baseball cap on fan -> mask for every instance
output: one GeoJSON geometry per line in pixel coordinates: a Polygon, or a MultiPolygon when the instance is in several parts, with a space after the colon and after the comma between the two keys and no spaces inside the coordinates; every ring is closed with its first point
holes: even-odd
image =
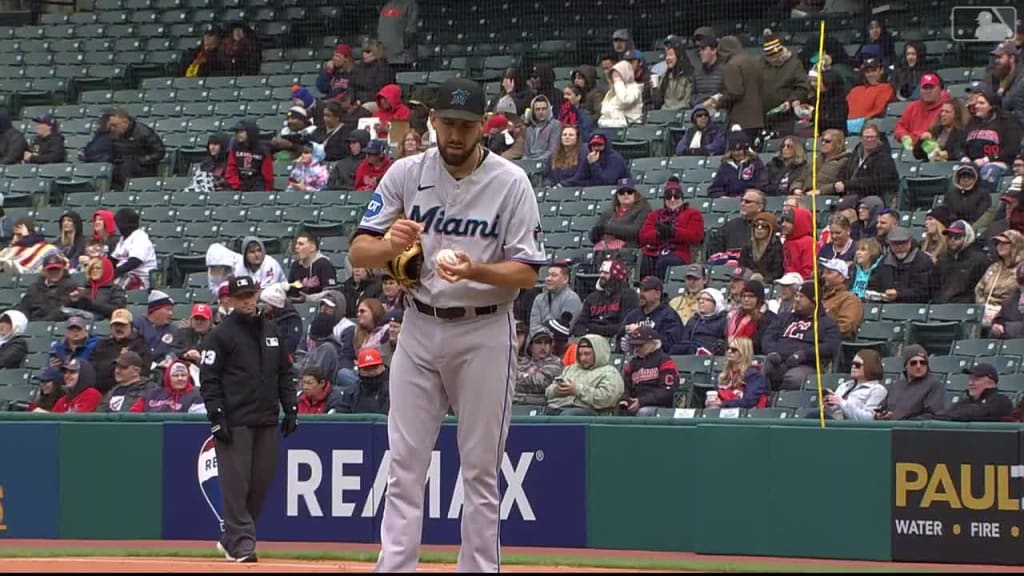
{"type": "Polygon", "coordinates": [[[442,118],[477,122],[482,120],[485,111],[486,97],[482,88],[477,82],[464,78],[451,78],[442,83],[438,90],[434,107],[435,117],[442,118]]]}

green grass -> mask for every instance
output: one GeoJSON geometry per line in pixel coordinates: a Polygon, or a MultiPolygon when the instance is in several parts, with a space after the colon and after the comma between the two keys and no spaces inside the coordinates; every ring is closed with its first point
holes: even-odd
{"type": "MultiPolygon", "coordinates": [[[[919,569],[880,566],[876,567],[846,566],[839,564],[815,565],[778,562],[740,561],[710,557],[698,559],[672,559],[600,556],[600,550],[595,550],[593,556],[535,555],[511,554],[502,555],[503,563],[510,565],[609,568],[672,571],[772,572],[927,572],[919,569]]],[[[214,549],[206,550],[192,548],[109,548],[97,547],[81,548],[71,547],[49,548],[8,548],[0,545],[0,558],[114,557],[160,557],[221,559],[214,549]]],[[[305,551],[267,550],[259,553],[265,559],[352,562],[375,562],[377,553],[373,551],[305,551]]],[[[456,562],[457,554],[453,552],[423,552],[421,562],[452,564],[456,562]]]]}

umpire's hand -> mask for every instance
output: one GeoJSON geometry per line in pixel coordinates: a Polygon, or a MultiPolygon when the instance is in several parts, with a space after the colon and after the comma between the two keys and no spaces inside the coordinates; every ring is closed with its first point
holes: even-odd
{"type": "Polygon", "coordinates": [[[211,432],[215,439],[218,441],[226,444],[231,442],[231,433],[222,409],[218,409],[209,415],[209,419],[211,423],[211,432]]]}
{"type": "Polygon", "coordinates": [[[297,416],[297,406],[293,406],[286,409],[284,417],[281,426],[281,430],[284,437],[286,438],[297,430],[298,425],[297,416]]]}

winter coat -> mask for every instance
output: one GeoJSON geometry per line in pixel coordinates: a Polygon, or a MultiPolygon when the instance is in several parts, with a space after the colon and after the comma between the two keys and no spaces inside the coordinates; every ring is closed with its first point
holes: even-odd
{"type": "MultiPolygon", "coordinates": [[[[411,110],[407,105],[402,102],[402,96],[401,87],[393,83],[381,87],[376,96],[377,110],[373,113],[373,117],[378,118],[383,127],[387,127],[392,120],[403,121],[409,121],[411,117],[411,110]],[[386,102],[390,109],[385,109],[383,105],[386,102]]],[[[378,137],[382,136],[379,131],[378,137]]]]}
{"type": "Polygon", "coordinates": [[[180,66],[179,75],[187,78],[189,69],[195,64],[195,70],[191,77],[199,77],[203,78],[213,76],[221,76],[225,74],[225,63],[221,51],[217,49],[207,52],[201,44],[196,48],[186,51],[180,62],[180,66]]]}
{"type": "Polygon", "coordinates": [[[716,94],[723,91],[725,78],[725,67],[720,56],[719,56],[715,63],[707,67],[703,63],[695,64],[692,80],[692,85],[691,102],[695,105],[699,105],[716,94]]]}
{"type": "Polygon", "coordinates": [[[944,411],[945,393],[942,381],[936,373],[928,372],[923,378],[909,381],[906,375],[901,376],[897,381],[890,385],[884,405],[883,410],[893,412],[889,420],[931,420],[944,411]]]}
{"type": "Polygon", "coordinates": [[[770,196],[783,196],[791,194],[796,190],[811,190],[811,166],[805,161],[796,160],[786,161],[776,155],[765,165],[765,193],[770,196]]]}
{"type": "Polygon", "coordinates": [[[24,334],[28,324],[28,320],[24,314],[16,310],[8,310],[0,314],[0,319],[6,317],[11,324],[12,330],[6,337],[0,338],[0,369],[21,369],[28,354],[28,341],[24,334]]]}
{"type": "Polygon", "coordinates": [[[718,57],[724,64],[725,68],[722,98],[717,102],[716,107],[729,111],[729,124],[738,124],[745,130],[760,128],[764,126],[765,113],[761,69],[759,61],[751,58],[744,51],[743,45],[737,37],[729,35],[720,39],[718,45],[718,57]]]}
{"type": "Polygon", "coordinates": [[[337,99],[348,92],[352,87],[352,76],[353,72],[350,70],[346,71],[344,68],[331,65],[329,69],[326,63],[319,73],[315,84],[320,93],[329,99],[337,99]]]}
{"type": "Polygon", "coordinates": [[[48,164],[65,162],[66,158],[65,141],[64,135],[55,129],[47,137],[37,136],[35,137],[27,150],[33,154],[26,162],[37,164],[48,164]]]}
{"type": "Polygon", "coordinates": [[[157,175],[157,170],[160,163],[165,157],[165,149],[161,139],[152,128],[132,118],[126,134],[120,135],[112,134],[112,154],[113,174],[112,181],[121,185],[116,187],[121,187],[133,177],[153,177],[157,175]]]}
{"type": "Polygon", "coordinates": [[[964,247],[958,252],[947,251],[935,262],[933,283],[934,289],[932,302],[937,304],[950,303],[974,303],[976,299],[974,289],[986,272],[990,264],[989,258],[975,242],[975,234],[969,223],[964,236],[964,247]]]}
{"type": "Polygon", "coordinates": [[[1004,110],[996,109],[990,118],[986,119],[973,116],[965,128],[963,148],[965,156],[972,160],[986,157],[991,161],[1003,162],[1011,166],[1014,159],[1020,154],[1020,145],[1022,134],[1022,129],[1015,119],[1004,110]]]}
{"type": "Polygon", "coordinates": [[[571,396],[556,396],[556,385],[553,381],[545,391],[549,407],[562,409],[575,406],[589,408],[599,412],[613,408],[619,400],[624,390],[624,382],[618,370],[610,364],[611,356],[611,348],[608,343],[602,336],[595,334],[586,334],[579,340],[590,344],[594,351],[595,363],[591,368],[585,369],[578,363],[566,366],[562,373],[563,380],[576,384],[575,393],[571,396]]]}
{"type": "Polygon", "coordinates": [[[812,235],[812,218],[809,210],[797,207],[793,211],[794,220],[791,232],[783,245],[783,269],[784,273],[794,272],[800,274],[806,282],[813,279],[815,262],[813,253],[814,247],[814,239],[812,235]]]}
{"type": "Polygon", "coordinates": [[[705,229],[703,214],[685,203],[675,211],[664,208],[651,211],[640,229],[638,237],[642,253],[647,256],[655,257],[671,253],[678,255],[686,265],[692,262],[691,250],[694,246],[698,246],[703,242],[705,229]]]}
{"type": "Polygon", "coordinates": [[[712,198],[727,197],[741,197],[747,188],[756,188],[763,191],[767,184],[767,175],[764,164],[756,154],[750,153],[747,158],[738,163],[733,160],[730,155],[724,156],[712,182],[707,189],[708,196],[712,198]]]}
{"type": "Polygon", "coordinates": [[[643,121],[643,109],[642,86],[635,81],[631,65],[628,61],[620,61],[613,66],[614,71],[618,71],[622,78],[614,83],[605,95],[602,101],[598,126],[609,128],[620,128],[639,123],[643,121]]]}
{"type": "Polygon", "coordinates": [[[724,297],[721,292],[715,289],[705,289],[700,292],[710,295],[716,303],[715,309],[711,314],[703,315],[698,311],[693,314],[688,322],[684,325],[681,338],[674,348],[668,351],[672,354],[690,355],[699,353],[703,350],[712,355],[721,355],[725,353],[725,334],[727,322],[727,306],[724,297]]]}
{"type": "Polygon", "coordinates": [[[76,211],[68,211],[63,214],[57,222],[59,228],[64,218],[69,218],[72,220],[74,229],[74,240],[69,244],[65,244],[62,240],[61,232],[57,231],[55,245],[61,252],[64,257],[68,262],[69,269],[74,270],[79,267],[79,257],[84,254],[86,240],[83,234],[83,226],[81,217],[76,211]]]}
{"type": "Polygon", "coordinates": [[[904,136],[910,136],[915,145],[918,141],[921,134],[930,130],[937,120],[943,104],[949,100],[948,94],[944,89],[936,102],[928,104],[921,100],[916,100],[907,105],[897,123],[893,133],[896,140],[901,141],[904,136]]]}
{"type": "MultiPolygon", "coordinates": [[[[794,311],[788,314],[779,315],[765,334],[762,340],[762,350],[764,354],[778,353],[789,367],[816,366],[813,323],[811,318],[794,311]]],[[[819,308],[817,321],[818,327],[818,341],[822,363],[833,359],[839,351],[841,341],[838,325],[819,308]]]]}
{"type": "Polygon", "coordinates": [[[50,343],[49,354],[57,358],[62,362],[66,362],[71,359],[88,360],[94,363],[96,362],[95,353],[100,341],[95,334],[89,334],[81,344],[72,348],[67,339],[63,338],[50,343]]]}
{"type": "Polygon", "coordinates": [[[896,289],[896,297],[895,302],[918,303],[928,303],[931,297],[934,265],[932,259],[915,244],[910,252],[904,259],[900,260],[890,251],[887,255],[883,255],[883,263],[876,271],[880,285],[884,287],[882,291],[891,288],[896,289]]]}
{"type": "Polygon", "coordinates": [[[954,182],[945,194],[943,200],[943,205],[949,209],[951,221],[962,220],[978,228],[979,220],[987,213],[992,206],[991,197],[979,178],[973,188],[966,190],[957,187],[954,182]]]}
{"type": "Polygon", "coordinates": [[[833,69],[822,72],[822,91],[820,101],[817,97],[817,90],[812,88],[807,103],[814,105],[819,109],[819,133],[829,129],[837,129],[845,134],[847,130],[848,106],[846,95],[847,88],[842,76],[833,69]]]}
{"type": "Polygon", "coordinates": [[[993,319],[992,324],[998,324],[1003,326],[1004,330],[1002,338],[1009,339],[1013,339],[1024,338],[1024,298],[1020,289],[1017,289],[1006,298],[1003,303],[1000,310],[993,319]]]}
{"type": "Polygon", "coordinates": [[[608,144],[600,155],[597,161],[592,163],[587,160],[584,153],[577,165],[577,170],[573,177],[563,183],[564,186],[575,186],[582,187],[606,185],[613,185],[623,178],[633,179],[629,167],[625,159],[608,144]]]}
{"type": "Polygon", "coordinates": [[[1018,288],[1016,280],[1016,270],[1024,261],[1024,235],[1014,230],[1009,230],[1003,233],[1011,243],[1012,254],[1011,263],[1007,266],[1001,261],[997,261],[991,264],[975,288],[975,303],[982,306],[987,304],[1001,306],[1014,291],[1018,288]]]}
{"type": "Polygon", "coordinates": [[[340,388],[330,384],[327,384],[324,397],[318,401],[314,401],[303,391],[298,398],[298,414],[337,414],[346,413],[346,402],[344,393],[340,388]]]}
{"type": "MultiPolygon", "coordinates": [[[[575,126],[579,129],[579,142],[588,142],[594,128],[594,122],[593,118],[588,110],[584,108],[574,106],[568,101],[564,101],[559,110],[557,119],[562,126],[570,125],[575,126]]],[[[553,150],[557,150],[557,144],[553,150]]]]}
{"type": "Polygon", "coordinates": [[[726,130],[722,127],[709,122],[702,131],[698,129],[693,119],[695,113],[707,110],[700,104],[696,104],[690,116],[691,125],[686,128],[675,149],[675,155],[714,156],[724,154],[726,145],[726,130]],[[701,133],[697,147],[694,141],[697,133],[701,133]]]}
{"type": "Polygon", "coordinates": [[[626,401],[636,399],[640,408],[649,407],[672,407],[674,403],[674,397],[679,384],[679,375],[677,366],[669,354],[665,352],[663,343],[646,357],[633,356],[625,366],[624,371],[625,390],[622,399],[626,401]]]}
{"type": "Polygon", "coordinates": [[[554,167],[555,154],[548,159],[544,179],[544,184],[550,186],[569,185],[583,163],[587,162],[585,150],[581,148],[576,156],[576,163],[565,167],[554,167]]]}
{"type": "MultiPolygon", "coordinates": [[[[914,67],[908,66],[905,55],[900,55],[899,60],[893,68],[888,82],[893,86],[896,97],[902,101],[911,100],[919,91],[921,77],[926,74],[934,72],[934,68],[928,60],[926,46],[923,41],[912,40],[907,42],[907,46],[913,46],[917,54],[917,61],[914,67]]],[[[953,80],[947,77],[947,83],[953,80]]]]}
{"type": "Polygon", "coordinates": [[[354,130],[350,136],[360,142],[362,146],[359,154],[355,155],[348,155],[333,164],[329,176],[328,185],[328,189],[339,189],[343,190],[354,189],[355,185],[356,170],[365,157],[365,149],[370,140],[370,134],[365,130],[354,130]]]}
{"type": "Polygon", "coordinates": [[[589,294],[585,299],[579,316],[575,321],[572,331],[573,336],[581,336],[588,333],[597,334],[607,338],[612,338],[623,326],[625,318],[630,311],[639,307],[639,299],[636,291],[627,286],[615,286],[614,290],[609,290],[610,286],[606,286],[606,290],[597,290],[589,294]]]}
{"type": "Polygon", "coordinates": [[[899,173],[887,147],[883,144],[870,153],[865,154],[862,144],[858,144],[850,157],[845,169],[838,180],[844,183],[843,195],[855,195],[861,198],[868,196],[877,196],[881,198],[889,198],[894,197],[899,187],[899,173]]]}
{"type": "Polygon", "coordinates": [[[726,387],[719,383],[718,392],[722,408],[762,408],[767,406],[768,396],[768,387],[766,378],[759,366],[749,366],[743,374],[742,385],[726,387]]]}
{"type": "Polygon", "coordinates": [[[385,86],[396,82],[395,70],[384,60],[379,59],[369,64],[361,62],[355,66],[350,75],[350,87],[354,87],[356,97],[359,102],[368,102],[373,101],[380,90],[385,86]]]}
{"type": "Polygon", "coordinates": [[[233,139],[229,149],[227,167],[225,171],[225,179],[228,185],[232,190],[243,191],[272,191],[274,187],[274,174],[272,154],[269,147],[259,141],[259,129],[254,121],[248,120],[241,123],[247,135],[247,140],[244,144],[233,139]]]}
{"type": "Polygon", "coordinates": [[[623,326],[616,335],[616,340],[619,344],[619,349],[624,353],[632,353],[632,347],[629,343],[629,336],[626,332],[626,326],[634,324],[641,326],[647,326],[655,330],[659,336],[663,350],[673,350],[681,340],[682,336],[683,325],[677,313],[663,300],[648,313],[641,306],[629,312],[624,319],[623,326]]]}
{"type": "Polygon", "coordinates": [[[24,313],[30,321],[48,321],[55,322],[65,320],[65,315],[61,308],[72,305],[70,301],[69,294],[78,287],[76,282],[66,272],[58,282],[51,284],[41,275],[25,293],[18,307],[20,311],[24,313]]]}
{"type": "Polygon", "coordinates": [[[201,396],[195,385],[191,369],[189,373],[189,379],[184,390],[175,390],[171,387],[170,370],[176,365],[182,365],[188,368],[189,364],[180,361],[176,361],[169,364],[164,370],[162,380],[162,386],[150,388],[136,403],[131,409],[132,412],[181,413],[200,413],[205,411],[201,396]]]}
{"type": "Polygon", "coordinates": [[[859,298],[850,292],[847,287],[844,285],[837,288],[825,287],[821,294],[822,306],[829,317],[837,323],[840,335],[844,339],[853,340],[864,318],[863,305],[859,298]]]}
{"type": "Polygon", "coordinates": [[[888,394],[888,388],[876,380],[858,383],[853,380],[848,380],[839,386],[834,392],[843,399],[840,408],[844,418],[849,420],[864,421],[873,420],[876,411],[883,406],[888,394]]]}
{"type": "Polygon", "coordinates": [[[635,204],[627,211],[620,214],[615,212],[614,205],[600,215],[598,222],[592,228],[590,232],[590,239],[592,244],[597,244],[606,234],[625,242],[628,248],[639,248],[639,235],[642,227],[651,211],[649,207],[642,207],[635,204]]]}
{"type": "Polygon", "coordinates": [[[103,273],[98,282],[89,280],[87,286],[79,290],[79,298],[71,304],[73,307],[88,311],[100,318],[109,320],[114,310],[126,307],[127,303],[125,291],[119,286],[113,283],[115,272],[114,268],[109,259],[102,259],[103,273]]]}
{"type": "Polygon", "coordinates": [[[358,283],[351,276],[341,284],[340,289],[346,300],[346,304],[345,317],[354,318],[357,310],[358,302],[366,298],[380,298],[382,292],[381,279],[373,276],[362,282],[358,283]]]}
{"type": "Polygon", "coordinates": [[[761,57],[759,63],[762,76],[762,87],[763,107],[766,112],[775,108],[785,102],[792,102],[796,99],[802,103],[808,102],[812,93],[807,74],[799,57],[786,50],[791,55],[782,64],[777,66],[772,64],[765,58],[761,57]]]}
{"type": "Polygon", "coordinates": [[[850,162],[851,152],[844,150],[838,154],[827,158],[823,156],[819,159],[817,171],[817,188],[822,195],[831,195],[835,194],[834,186],[835,182],[841,180],[841,176],[846,172],[847,164],[850,162]]]}
{"type": "Polygon", "coordinates": [[[322,190],[327,184],[329,175],[328,168],[324,163],[325,157],[325,152],[323,146],[318,145],[314,145],[312,149],[312,157],[310,163],[305,165],[296,163],[289,176],[286,191],[291,192],[296,191],[295,184],[300,182],[304,187],[303,192],[309,192],[322,190]]]}
{"type": "Polygon", "coordinates": [[[5,109],[0,109],[0,164],[6,165],[22,163],[24,152],[28,149],[28,144],[23,134],[14,127],[9,112],[5,109]]]}
{"type": "Polygon", "coordinates": [[[542,328],[548,321],[559,320],[566,311],[572,315],[573,323],[579,318],[583,303],[577,294],[569,285],[559,291],[553,293],[545,289],[538,293],[534,299],[530,313],[529,331],[531,335],[542,328]]]}
{"type": "Polygon", "coordinates": [[[525,348],[526,354],[518,358],[517,377],[515,388],[515,395],[529,399],[538,398],[545,395],[547,389],[554,379],[562,373],[563,368],[561,359],[553,353],[541,358],[534,358],[531,353],[531,344],[538,335],[545,334],[551,338],[551,333],[545,328],[541,328],[536,331],[532,331],[525,348]]]}
{"type": "Polygon", "coordinates": [[[740,253],[743,249],[751,246],[751,221],[747,220],[741,216],[738,216],[729,220],[722,226],[718,228],[718,233],[710,237],[707,248],[708,254],[717,254],[727,252],[733,252],[740,253]]]}
{"type": "Polygon", "coordinates": [[[690,76],[685,68],[688,66],[681,46],[677,45],[676,52],[678,59],[675,68],[667,70],[661,78],[659,86],[655,94],[655,109],[674,110],[690,109],[693,86],[690,76]]]}
{"type": "Polygon", "coordinates": [[[784,246],[774,234],[769,240],[767,247],[759,260],[754,260],[752,243],[741,248],[739,259],[739,266],[762,275],[765,283],[773,282],[784,274],[784,255],[783,250],[784,246]]]}
{"type": "Polygon", "coordinates": [[[144,399],[151,391],[160,389],[145,379],[140,379],[132,384],[117,384],[106,393],[97,408],[97,412],[108,413],[143,412],[144,399]]]}
{"type": "Polygon", "coordinates": [[[113,152],[112,134],[107,126],[110,114],[106,113],[100,116],[99,122],[99,126],[91,139],[82,150],[79,154],[79,160],[86,162],[110,162],[113,152]]]}
{"type": "Polygon", "coordinates": [[[111,335],[96,341],[94,351],[91,356],[91,360],[96,369],[96,387],[101,393],[105,393],[116,385],[114,374],[114,362],[120,355],[122,351],[127,350],[133,351],[143,359],[143,378],[148,378],[151,370],[152,358],[149,347],[144,338],[134,331],[124,340],[118,341],[111,335]]]}
{"type": "Polygon", "coordinates": [[[599,117],[601,110],[601,105],[604,95],[608,88],[605,82],[597,82],[597,71],[594,66],[586,65],[581,65],[573,71],[571,78],[574,82],[577,76],[584,78],[583,97],[582,105],[592,118],[599,117]]]}

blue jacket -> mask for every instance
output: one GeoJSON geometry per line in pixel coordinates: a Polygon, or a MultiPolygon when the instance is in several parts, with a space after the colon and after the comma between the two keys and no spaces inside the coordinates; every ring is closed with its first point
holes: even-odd
{"type": "Polygon", "coordinates": [[[544,179],[545,184],[553,186],[561,184],[569,185],[570,181],[574,178],[581,165],[587,161],[585,151],[581,149],[576,165],[570,168],[561,169],[557,169],[552,166],[552,162],[554,155],[547,160],[547,172],[544,179]]]}
{"type": "Polygon", "coordinates": [[[352,88],[351,81],[351,73],[337,68],[330,74],[325,67],[321,69],[316,82],[316,86],[321,93],[331,100],[345,93],[352,88]]]}
{"type": "MultiPolygon", "coordinates": [[[[798,365],[815,366],[813,325],[811,319],[794,311],[777,317],[765,334],[762,341],[763,354],[778,353],[790,368],[798,365]]],[[[841,342],[838,324],[819,308],[818,321],[818,337],[822,363],[832,359],[838,354],[841,342]]]]}
{"type": "Polygon", "coordinates": [[[681,337],[675,348],[671,350],[671,354],[691,355],[696,354],[699,348],[704,348],[716,355],[724,354],[725,332],[727,321],[727,312],[721,311],[704,318],[699,314],[694,314],[682,329],[681,337]]]}
{"type": "Polygon", "coordinates": [[[662,350],[671,351],[682,340],[683,326],[678,314],[663,301],[649,314],[645,313],[643,308],[636,308],[628,312],[623,322],[623,326],[618,335],[622,350],[626,350],[628,345],[623,341],[626,337],[625,326],[635,323],[639,323],[650,326],[659,334],[662,345],[662,350]]]}
{"type": "Polygon", "coordinates": [[[577,167],[577,171],[573,177],[563,184],[567,186],[578,186],[583,187],[605,185],[613,185],[623,178],[632,178],[628,164],[624,158],[607,144],[598,161],[594,163],[587,161],[585,152],[577,167]]]}
{"type": "Polygon", "coordinates": [[[762,396],[767,393],[767,386],[766,379],[761,369],[755,366],[750,366],[744,374],[744,383],[743,398],[734,400],[724,400],[721,404],[722,408],[734,407],[750,409],[757,406],[762,396]]]}
{"type": "Polygon", "coordinates": [[[675,150],[675,155],[715,156],[724,154],[726,145],[726,131],[720,126],[710,124],[704,129],[700,148],[690,148],[690,144],[697,130],[696,126],[688,127],[677,144],[675,150]]]}
{"type": "Polygon", "coordinates": [[[173,352],[172,344],[174,343],[175,328],[173,322],[161,327],[156,327],[146,317],[141,317],[134,320],[133,324],[136,332],[141,335],[149,348],[153,359],[157,362],[161,360],[168,354],[173,352]]]}
{"type": "Polygon", "coordinates": [[[87,338],[85,345],[75,349],[73,355],[69,352],[65,338],[51,343],[50,352],[58,357],[64,363],[72,357],[81,360],[91,360],[95,349],[97,345],[98,339],[96,335],[90,334],[87,338]]]}
{"type": "Polygon", "coordinates": [[[713,182],[708,188],[708,195],[713,198],[724,197],[740,197],[747,188],[756,188],[764,190],[767,184],[767,176],[764,164],[758,157],[751,161],[745,161],[739,165],[735,164],[730,158],[723,161],[717,170],[713,182]]]}

